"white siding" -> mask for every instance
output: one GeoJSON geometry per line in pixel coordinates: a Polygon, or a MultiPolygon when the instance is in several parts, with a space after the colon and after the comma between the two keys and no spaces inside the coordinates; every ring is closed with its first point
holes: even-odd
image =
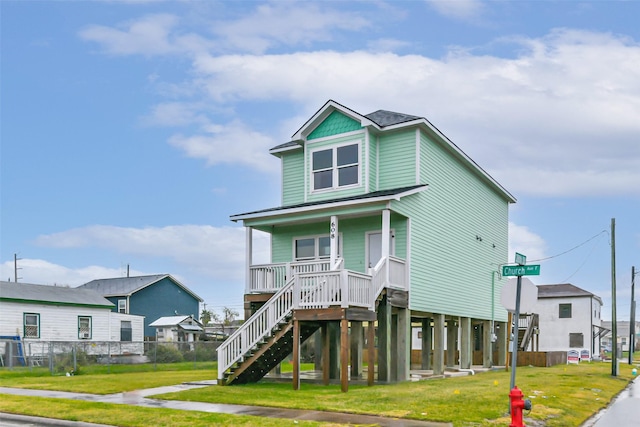
{"type": "MultiPolygon", "coordinates": [[[[569,340],[570,333],[582,333],[584,338],[583,346],[573,348],[578,350],[583,349],[587,349],[592,350],[592,310],[593,312],[592,298],[584,297],[566,297],[562,298],[538,298],[535,310],[539,315],[540,328],[539,341],[539,351],[566,351],[570,349],[569,340]],[[559,318],[559,304],[571,304],[571,318],[559,318]]],[[[600,324],[599,320],[593,323],[600,324]]]]}
{"type": "Polygon", "coordinates": [[[132,341],[135,342],[144,340],[144,316],[126,314],[111,312],[110,321],[111,326],[110,337],[110,341],[120,341],[120,335],[121,321],[130,321],[132,326],[132,341]]]}

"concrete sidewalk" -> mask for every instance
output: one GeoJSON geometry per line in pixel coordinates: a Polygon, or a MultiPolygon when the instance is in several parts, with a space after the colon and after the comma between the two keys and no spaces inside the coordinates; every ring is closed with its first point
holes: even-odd
{"type": "Polygon", "coordinates": [[[101,395],[55,391],[0,387],[0,393],[15,395],[70,399],[148,407],[243,415],[250,415],[260,417],[291,419],[338,423],[348,425],[357,425],[361,424],[385,427],[450,427],[451,423],[442,423],[390,418],[377,416],[349,414],[345,413],[276,408],[256,406],[161,400],[147,397],[163,393],[176,392],[210,385],[215,382],[201,382],[169,386],[107,395],[101,395]]]}

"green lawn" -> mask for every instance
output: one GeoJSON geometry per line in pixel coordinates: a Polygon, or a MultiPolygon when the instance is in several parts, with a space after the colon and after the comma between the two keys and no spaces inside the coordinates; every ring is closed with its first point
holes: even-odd
{"type": "MultiPolygon", "coordinates": [[[[264,383],[226,387],[214,386],[163,395],[163,399],[258,405],[315,410],[335,411],[414,419],[452,422],[456,427],[509,425],[507,414],[510,372],[494,371],[470,376],[386,385],[367,386],[351,385],[347,393],[342,393],[338,385],[325,386],[303,383],[300,390],[294,392],[290,383],[284,384],[264,383]]],[[[632,378],[631,367],[620,362],[619,377],[611,377],[611,363],[594,362],[577,365],[561,365],[549,368],[519,367],[517,371],[517,384],[533,402],[533,409],[528,417],[545,422],[547,426],[578,426],[609,402],[632,378]]],[[[0,385],[6,386],[97,393],[112,393],[175,384],[189,380],[215,379],[217,371],[197,370],[170,371],[163,367],[150,372],[81,375],[70,377],[31,374],[21,376],[9,371],[0,371],[0,385]]],[[[18,396],[2,396],[0,411],[36,415],[41,414],[68,419],[109,421],[121,426],[164,425],[203,425],[205,418],[194,422],[195,417],[206,416],[169,410],[163,420],[172,420],[169,424],[146,423],[153,409],[53,399],[25,399],[18,396]],[[95,413],[104,414],[117,410],[118,418],[102,416],[93,417],[95,413]],[[41,412],[46,406],[65,408],[52,412],[41,412]]],[[[282,420],[275,424],[270,424],[273,420],[244,417],[235,421],[236,415],[206,414],[219,417],[205,422],[223,425],[284,425],[282,420]]],[[[325,424],[300,424],[301,425],[331,425],[325,424]]]]}

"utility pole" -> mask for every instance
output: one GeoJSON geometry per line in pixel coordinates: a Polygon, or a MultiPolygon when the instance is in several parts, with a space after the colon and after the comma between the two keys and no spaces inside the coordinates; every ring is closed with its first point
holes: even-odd
{"type": "Polygon", "coordinates": [[[636,273],[635,270],[635,266],[632,266],[631,275],[631,306],[630,311],[629,334],[630,332],[629,341],[629,352],[628,361],[629,365],[633,365],[633,354],[635,350],[635,294],[634,296],[635,290],[635,277],[636,273]]]}
{"type": "Polygon", "coordinates": [[[18,270],[20,269],[22,269],[17,266],[17,261],[21,259],[19,258],[17,258],[17,254],[15,252],[14,254],[14,282],[18,283],[18,279],[23,279],[20,277],[18,277],[18,270]]]}
{"type": "Polygon", "coordinates": [[[616,307],[616,281],[615,258],[615,218],[611,218],[611,288],[612,292],[611,296],[612,302],[612,367],[611,376],[618,377],[618,363],[617,340],[617,330],[616,307]]]}

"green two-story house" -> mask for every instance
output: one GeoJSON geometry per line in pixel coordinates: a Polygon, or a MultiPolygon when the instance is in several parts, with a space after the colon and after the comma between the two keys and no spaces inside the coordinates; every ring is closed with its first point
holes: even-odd
{"type": "Polygon", "coordinates": [[[219,348],[219,381],[226,384],[257,381],[293,351],[294,389],[299,383],[300,343],[320,329],[321,369],[325,382],[339,379],[346,392],[349,377],[364,376],[363,359],[367,360],[366,378],[370,383],[409,380],[412,328],[421,328],[420,367],[441,375],[447,367],[469,369],[479,352],[482,365],[503,364],[506,357],[507,312],[500,306],[498,266],[507,262],[509,204],[516,202],[513,196],[425,118],[382,110],[363,115],[330,100],[293,135],[291,141],[272,148],[269,153],[282,159],[282,206],[230,216],[246,228],[246,274],[245,307],[247,322],[219,348]],[[252,230],[259,230],[271,235],[271,264],[252,264],[252,230]]]}

